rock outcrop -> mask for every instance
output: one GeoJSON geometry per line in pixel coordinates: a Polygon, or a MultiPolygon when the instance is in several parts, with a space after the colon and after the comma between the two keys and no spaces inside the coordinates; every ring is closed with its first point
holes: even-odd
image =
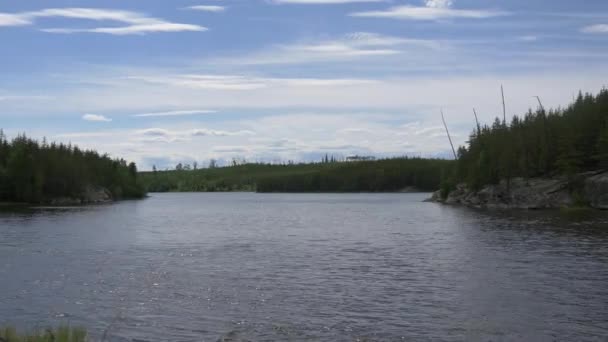
{"type": "Polygon", "coordinates": [[[536,178],[532,179],[514,178],[508,185],[505,180],[495,185],[488,185],[477,191],[472,191],[463,184],[458,185],[445,199],[441,199],[440,193],[436,191],[431,200],[448,204],[458,204],[472,207],[496,209],[546,209],[568,207],[585,203],[593,208],[602,209],[608,209],[608,171],[601,171],[579,174],[574,178],[580,181],[579,190],[566,177],[550,178],[536,178]]]}
{"type": "Polygon", "coordinates": [[[608,171],[593,175],[585,179],[584,191],[586,199],[593,208],[608,210],[608,171]]]}
{"type": "Polygon", "coordinates": [[[108,189],[101,187],[87,186],[84,190],[80,196],[74,197],[64,197],[54,198],[49,201],[49,204],[53,206],[70,206],[92,204],[99,204],[108,203],[113,201],[112,195],[108,189]]]}
{"type": "Polygon", "coordinates": [[[82,199],[84,204],[98,204],[111,202],[113,200],[112,195],[109,190],[103,187],[97,187],[89,186],[84,191],[82,199]]]}

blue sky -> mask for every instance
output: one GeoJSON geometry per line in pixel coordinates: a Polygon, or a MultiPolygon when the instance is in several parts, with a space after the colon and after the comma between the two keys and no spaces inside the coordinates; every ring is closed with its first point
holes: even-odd
{"type": "Polygon", "coordinates": [[[339,156],[358,154],[385,156],[403,155],[450,156],[439,113],[442,108],[458,143],[463,145],[473,124],[472,107],[476,108],[486,123],[501,113],[500,84],[505,84],[508,115],[521,114],[536,105],[533,96],[540,96],[547,106],[565,106],[579,90],[596,92],[606,84],[608,48],[608,1],[537,0],[205,0],[195,1],[139,0],[21,1],[0,2],[0,40],[4,43],[0,59],[0,126],[12,136],[23,131],[34,137],[69,142],[136,161],[142,169],[170,167],[178,162],[241,159],[252,161],[313,160],[327,153],[339,156]]]}

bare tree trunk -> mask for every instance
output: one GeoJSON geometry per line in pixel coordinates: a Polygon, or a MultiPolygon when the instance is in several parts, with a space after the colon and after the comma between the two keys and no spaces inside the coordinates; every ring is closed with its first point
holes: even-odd
{"type": "Polygon", "coordinates": [[[478,135],[479,137],[481,134],[480,125],[476,111],[476,110],[474,107],[473,110],[476,122],[478,135]]]}
{"type": "Polygon", "coordinates": [[[504,89],[502,84],[501,87],[502,102],[503,110],[503,123],[506,127],[506,106],[505,104],[504,89]]]}
{"type": "Polygon", "coordinates": [[[447,135],[453,152],[455,160],[459,159],[458,158],[450,135],[447,124],[446,124],[443,112],[443,110],[441,110],[441,114],[443,123],[446,130],[447,135]]]}
{"type": "Polygon", "coordinates": [[[545,110],[543,105],[539,96],[535,96],[538,102],[542,112],[545,113],[545,110]]]}
{"type": "MultiPolygon", "coordinates": [[[[503,119],[504,131],[503,129],[505,136],[507,133],[506,112],[506,108],[503,85],[501,83],[501,94],[502,98],[503,114],[503,119]]],[[[511,161],[509,158],[507,161],[507,177],[506,181],[507,185],[507,193],[510,193],[511,183],[511,161]]]]}

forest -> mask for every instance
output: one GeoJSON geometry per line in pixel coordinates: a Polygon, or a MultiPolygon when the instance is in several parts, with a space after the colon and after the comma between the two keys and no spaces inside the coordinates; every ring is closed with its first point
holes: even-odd
{"type": "Polygon", "coordinates": [[[147,172],[141,173],[141,178],[149,192],[183,191],[246,191],[269,192],[394,192],[409,188],[425,191],[430,191],[439,188],[443,172],[450,172],[452,161],[436,159],[408,158],[407,157],[377,160],[349,161],[331,161],[326,158],[323,162],[276,165],[253,163],[233,166],[191,170],[182,170],[147,172]]]}
{"type": "Polygon", "coordinates": [[[603,89],[597,95],[580,93],[573,103],[566,107],[546,111],[542,106],[521,116],[514,116],[510,122],[497,118],[492,125],[477,124],[467,144],[458,148],[456,161],[405,157],[376,160],[338,161],[326,158],[317,163],[276,164],[248,163],[202,169],[177,168],[171,171],[138,172],[135,164],[68,145],[35,141],[21,135],[9,141],[0,129],[0,201],[44,202],[57,197],[78,197],[88,185],[107,188],[115,199],[144,197],[145,192],[244,191],[271,192],[394,192],[409,188],[425,191],[432,191],[441,188],[444,196],[459,183],[465,183],[473,190],[516,177],[563,176],[573,177],[580,172],[608,168],[608,89],[603,89]]]}
{"type": "Polygon", "coordinates": [[[579,93],[578,97],[567,107],[546,111],[541,104],[536,112],[531,110],[522,117],[514,116],[510,122],[497,118],[491,126],[478,124],[470,136],[468,146],[459,148],[456,166],[452,174],[442,180],[442,189],[445,195],[455,184],[464,182],[471,188],[476,190],[487,184],[495,184],[502,180],[510,181],[514,177],[529,178],[543,176],[563,176],[572,177],[581,172],[608,168],[608,89],[602,89],[597,95],[579,93]]]}
{"type": "Polygon", "coordinates": [[[497,118],[492,125],[478,124],[471,134],[466,146],[459,147],[456,161],[418,158],[399,158],[345,162],[325,159],[321,162],[279,165],[261,164],[249,164],[194,170],[178,168],[172,171],[142,173],[142,179],[148,191],[155,192],[180,191],[247,191],[270,192],[391,192],[410,187],[425,191],[431,191],[441,188],[445,196],[459,183],[465,183],[475,191],[486,185],[518,177],[526,178],[563,176],[572,177],[581,172],[608,168],[608,89],[602,89],[597,95],[580,93],[573,103],[564,108],[545,110],[541,104],[536,111],[529,110],[524,116],[513,116],[510,122],[497,118]]]}
{"type": "Polygon", "coordinates": [[[106,155],[99,155],[96,151],[82,150],[75,146],[35,141],[21,134],[10,141],[0,129],[0,201],[11,202],[44,203],[60,197],[80,198],[87,187],[102,187],[110,191],[114,199],[139,198],[145,196],[145,190],[138,180],[138,174],[136,165],[121,159],[112,159],[106,155]]]}

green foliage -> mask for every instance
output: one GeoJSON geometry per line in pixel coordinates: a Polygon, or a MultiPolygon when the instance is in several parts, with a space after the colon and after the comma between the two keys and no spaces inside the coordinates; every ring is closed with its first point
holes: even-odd
{"type": "Polygon", "coordinates": [[[373,161],[341,162],[332,162],[326,156],[321,163],[308,163],[281,165],[257,164],[246,164],[220,168],[201,169],[192,171],[180,170],[160,172],[144,172],[139,176],[149,192],[182,191],[247,191],[270,192],[394,192],[410,186],[426,191],[439,189],[442,171],[452,167],[453,161],[434,159],[408,158],[398,158],[373,161]]]}
{"type": "Polygon", "coordinates": [[[86,330],[79,328],[71,328],[66,326],[55,329],[45,329],[47,330],[31,333],[23,334],[19,334],[15,328],[9,327],[0,328],[0,340],[8,342],[83,342],[87,341],[87,335],[86,330]]]}
{"type": "Polygon", "coordinates": [[[132,198],[141,197],[145,194],[144,189],[137,181],[137,169],[134,163],[127,165],[125,160],[112,159],[105,155],[100,155],[96,152],[81,150],[70,145],[41,143],[21,135],[9,142],[0,129],[0,201],[10,201],[34,203],[40,203],[59,197],[80,198],[87,187],[104,187],[110,190],[115,198],[132,198]]]}
{"type": "Polygon", "coordinates": [[[604,124],[604,128],[602,129],[598,140],[597,149],[597,156],[596,158],[599,164],[604,168],[608,168],[608,120],[606,120],[604,124]]]}
{"type": "Polygon", "coordinates": [[[508,181],[513,177],[534,177],[559,174],[571,177],[581,171],[608,167],[608,89],[603,89],[595,96],[581,93],[571,106],[546,113],[543,109],[534,112],[530,111],[522,118],[515,116],[509,126],[505,126],[498,118],[491,127],[484,126],[474,131],[470,138],[468,146],[460,149],[455,174],[450,176],[458,182],[464,182],[475,190],[485,185],[498,183],[502,178],[508,181]]]}

